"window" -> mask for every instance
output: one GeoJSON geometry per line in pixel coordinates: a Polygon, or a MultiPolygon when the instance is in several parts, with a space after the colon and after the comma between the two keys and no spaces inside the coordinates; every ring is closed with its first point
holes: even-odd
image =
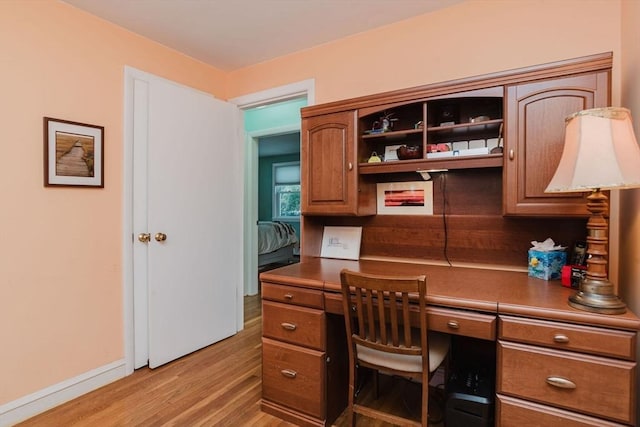
{"type": "Polygon", "coordinates": [[[295,221],[299,220],[300,212],[300,162],[289,162],[285,163],[273,163],[273,220],[282,221],[295,221]]]}

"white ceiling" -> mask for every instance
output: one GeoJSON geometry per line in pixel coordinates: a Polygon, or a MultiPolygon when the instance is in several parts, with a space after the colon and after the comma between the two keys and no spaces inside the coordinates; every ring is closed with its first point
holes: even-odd
{"type": "Polygon", "coordinates": [[[222,70],[230,71],[322,44],[347,36],[447,7],[466,0],[64,0],[65,2],[222,70]]]}

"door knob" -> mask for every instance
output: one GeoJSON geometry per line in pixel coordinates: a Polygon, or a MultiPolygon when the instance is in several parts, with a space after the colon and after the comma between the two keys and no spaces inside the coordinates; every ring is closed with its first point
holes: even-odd
{"type": "Polygon", "coordinates": [[[155,236],[155,240],[159,242],[165,241],[167,238],[166,234],[162,233],[156,233],[155,236]]]}
{"type": "Polygon", "coordinates": [[[140,233],[138,236],[138,240],[143,243],[146,243],[150,241],[150,237],[151,237],[149,233],[140,233]]]}

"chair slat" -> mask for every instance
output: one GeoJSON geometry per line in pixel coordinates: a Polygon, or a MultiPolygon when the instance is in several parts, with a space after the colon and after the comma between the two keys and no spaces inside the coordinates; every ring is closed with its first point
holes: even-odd
{"type": "Polygon", "coordinates": [[[404,340],[407,347],[413,347],[412,339],[410,323],[409,308],[409,296],[408,292],[402,292],[402,309],[404,329],[404,340]]]}
{"type": "Polygon", "coordinates": [[[378,311],[378,319],[376,328],[379,332],[380,336],[380,344],[386,345],[389,343],[387,333],[387,323],[385,313],[385,306],[384,302],[385,300],[384,291],[378,290],[376,292],[378,311]]]}
{"type": "Polygon", "coordinates": [[[390,292],[389,297],[390,328],[391,330],[392,345],[396,347],[400,345],[399,335],[398,312],[398,304],[396,292],[390,292]]]}
{"type": "Polygon", "coordinates": [[[376,329],[374,312],[373,295],[373,291],[370,289],[366,289],[366,293],[367,299],[366,298],[367,314],[366,327],[368,328],[366,337],[369,341],[376,342],[378,338],[378,335],[376,329]]]}

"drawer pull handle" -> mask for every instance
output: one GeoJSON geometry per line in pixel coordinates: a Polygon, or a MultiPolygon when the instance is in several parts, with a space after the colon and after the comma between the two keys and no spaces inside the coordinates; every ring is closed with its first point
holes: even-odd
{"type": "Polygon", "coordinates": [[[454,320],[450,320],[447,322],[447,326],[451,329],[459,329],[460,326],[458,322],[454,320]]]}
{"type": "Polygon", "coordinates": [[[546,382],[550,385],[551,385],[555,387],[567,389],[574,389],[576,388],[576,384],[569,380],[561,377],[557,377],[551,376],[546,378],[546,382]]]}
{"type": "Polygon", "coordinates": [[[554,336],[554,342],[559,343],[567,343],[569,342],[569,338],[566,335],[562,334],[557,334],[555,335],[554,336]]]}
{"type": "Polygon", "coordinates": [[[286,377],[289,378],[293,379],[296,378],[297,374],[297,372],[292,370],[286,369],[282,370],[281,369],[281,374],[286,377]]]}
{"type": "Polygon", "coordinates": [[[293,295],[288,293],[289,294],[285,294],[284,297],[286,299],[291,300],[293,299],[293,295]]]}
{"type": "Polygon", "coordinates": [[[281,324],[282,328],[286,330],[292,331],[296,330],[297,326],[296,325],[291,323],[284,322],[282,323],[281,324]]]}

